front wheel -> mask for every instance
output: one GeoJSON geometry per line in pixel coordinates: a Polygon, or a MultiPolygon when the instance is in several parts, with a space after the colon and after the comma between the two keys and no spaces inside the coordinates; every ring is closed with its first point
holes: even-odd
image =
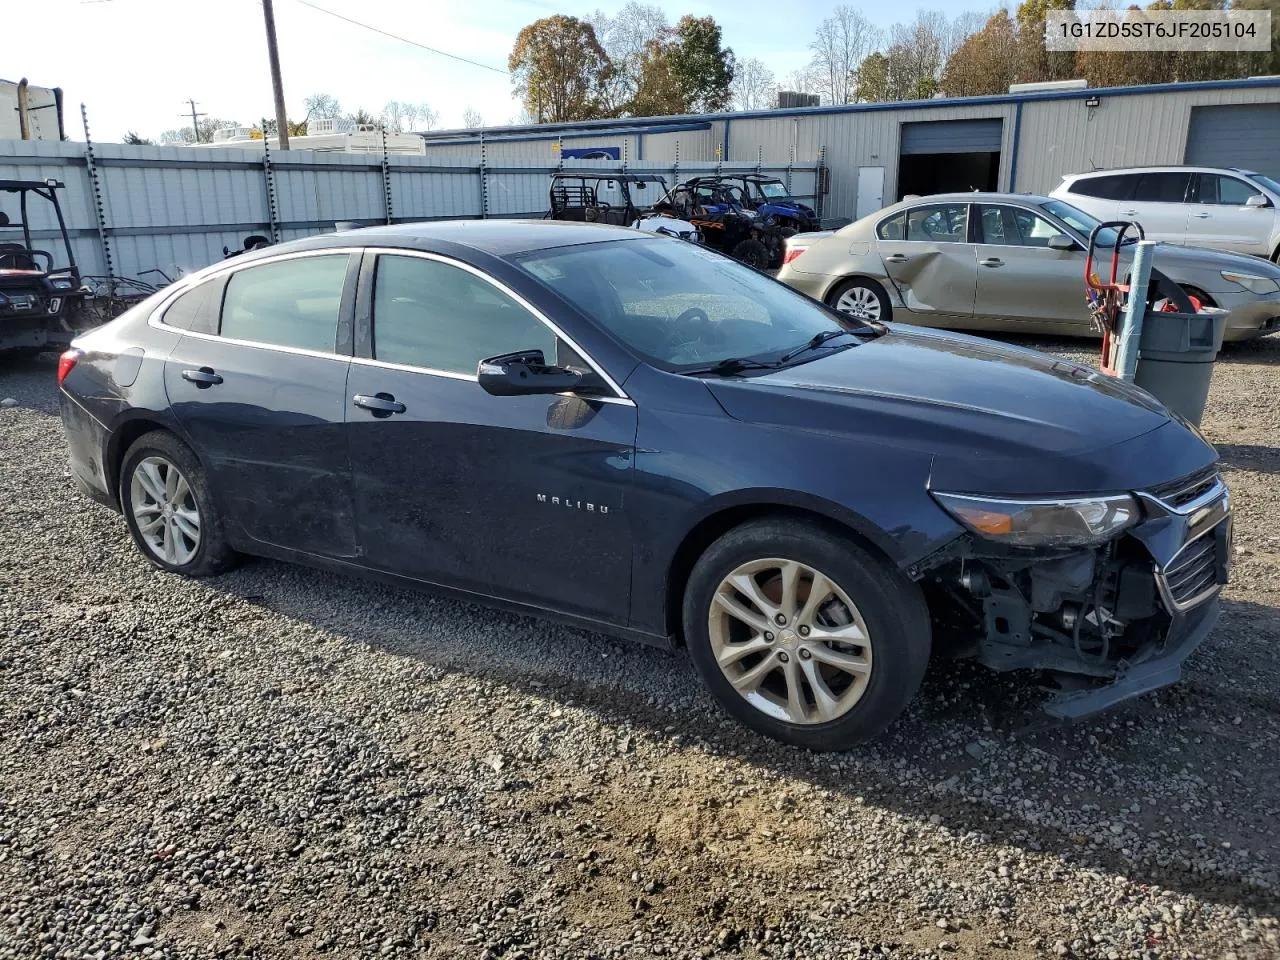
{"type": "Polygon", "coordinates": [[[740,722],[774,739],[818,750],[844,750],[879,735],[906,707],[921,683],[931,648],[929,617],[917,587],[857,544],[818,525],[801,521],[767,520],[740,526],[714,543],[693,568],[682,612],[686,641],[699,674],[722,706],[740,722]]]}
{"type": "Polygon", "coordinates": [[[884,289],[878,282],[865,278],[854,278],[837,285],[828,296],[827,304],[839,312],[861,320],[889,322],[892,318],[892,306],[884,289]]]}

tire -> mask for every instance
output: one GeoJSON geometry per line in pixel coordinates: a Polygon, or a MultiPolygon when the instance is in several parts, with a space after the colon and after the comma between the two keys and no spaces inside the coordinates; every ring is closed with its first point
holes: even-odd
{"type": "Polygon", "coordinates": [[[119,501],[134,544],[152,564],[160,569],[193,577],[207,576],[223,572],[236,564],[238,557],[227,543],[220,513],[210,493],[203,469],[189,447],[172,434],[161,429],[143,435],[130,446],[122,462],[119,484],[119,501]]]}
{"type": "Polygon", "coordinates": [[[852,541],[810,521],[773,519],[752,522],[729,531],[706,550],[691,572],[682,610],[685,641],[700,677],[727,712],[749,728],[782,742],[819,751],[845,750],[878,736],[902,713],[921,685],[930,654],[932,629],[920,590],[893,568],[852,541]],[[808,608],[815,571],[830,585],[816,611],[808,608]],[[790,606],[780,584],[784,564],[799,573],[790,606]],[[813,640],[817,631],[842,631],[843,641],[813,640]],[[761,602],[750,606],[735,583],[755,592],[761,602]],[[753,625],[728,612],[733,603],[753,625]],[[772,618],[789,616],[784,626],[772,618]]]}
{"type": "Polygon", "coordinates": [[[1178,285],[1186,295],[1190,297],[1194,297],[1199,300],[1202,306],[1211,307],[1216,307],[1217,305],[1213,298],[1203,291],[1196,287],[1184,284],[1178,285]]]}
{"type": "Polygon", "coordinates": [[[892,320],[892,305],[884,288],[877,282],[868,278],[857,277],[844,281],[836,286],[828,295],[826,303],[837,311],[858,319],[888,322],[892,320]]]}
{"type": "Polygon", "coordinates": [[[760,241],[753,238],[741,240],[731,251],[731,255],[742,262],[759,270],[765,270],[769,265],[769,255],[767,247],[760,241]]]}

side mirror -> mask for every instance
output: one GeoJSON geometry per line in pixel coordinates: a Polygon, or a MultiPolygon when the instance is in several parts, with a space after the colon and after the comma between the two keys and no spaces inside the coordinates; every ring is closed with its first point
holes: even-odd
{"type": "Polygon", "coordinates": [[[1049,249],[1060,251],[1072,251],[1077,249],[1078,245],[1071,237],[1061,234],[1057,234],[1049,238],[1047,245],[1049,249]]]}
{"type": "Polygon", "coordinates": [[[478,383],[488,393],[495,396],[548,395],[574,391],[597,392],[599,388],[597,378],[591,374],[582,374],[564,367],[546,365],[542,350],[527,350],[481,360],[478,366],[478,383]]]}
{"type": "Polygon", "coordinates": [[[1247,199],[1245,206],[1256,208],[1264,208],[1272,206],[1271,201],[1264,194],[1255,194],[1247,199]]]}

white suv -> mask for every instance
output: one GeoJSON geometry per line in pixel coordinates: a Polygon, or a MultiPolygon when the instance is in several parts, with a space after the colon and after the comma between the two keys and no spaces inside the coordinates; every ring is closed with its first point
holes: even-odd
{"type": "Polygon", "coordinates": [[[1166,166],[1102,171],[1068,176],[1050,193],[1104,221],[1137,220],[1149,238],[1263,256],[1280,263],[1280,183],[1266,176],[1242,169],[1183,166],[1166,166]]]}

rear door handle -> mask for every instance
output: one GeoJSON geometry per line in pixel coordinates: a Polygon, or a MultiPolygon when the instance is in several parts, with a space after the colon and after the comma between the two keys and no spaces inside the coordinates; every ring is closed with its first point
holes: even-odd
{"type": "Polygon", "coordinates": [[[884,257],[885,262],[898,264],[907,262],[910,258],[909,256],[902,254],[891,254],[884,257]]]}
{"type": "Polygon", "coordinates": [[[1211,218],[1211,214],[1202,212],[1192,214],[1193,218],[1203,219],[1211,218]]]}
{"type": "Polygon", "coordinates": [[[396,401],[393,395],[388,393],[379,393],[374,395],[366,395],[358,394],[353,396],[353,402],[356,406],[370,411],[374,416],[383,418],[407,411],[404,403],[396,401]]]}
{"type": "Polygon", "coordinates": [[[986,267],[999,267],[1004,265],[1004,261],[998,258],[988,258],[979,261],[979,264],[986,267]]]}
{"type": "Polygon", "coordinates": [[[1128,210],[1124,212],[1125,216],[1133,217],[1138,215],[1138,210],[1128,210]]]}
{"type": "Polygon", "coordinates": [[[223,383],[223,377],[219,375],[211,368],[206,366],[198,369],[184,369],[181,374],[182,378],[193,383],[200,389],[206,389],[211,386],[223,383]]]}

